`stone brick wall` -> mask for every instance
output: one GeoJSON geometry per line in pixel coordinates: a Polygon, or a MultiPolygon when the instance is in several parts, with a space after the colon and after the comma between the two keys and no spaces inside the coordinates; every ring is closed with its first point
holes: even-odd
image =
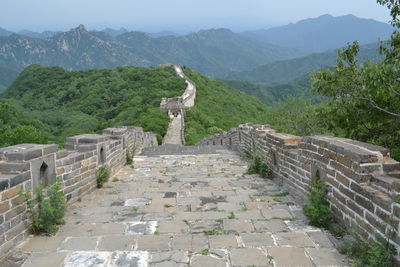
{"type": "Polygon", "coordinates": [[[4,148],[0,148],[0,258],[6,254],[10,249],[22,241],[28,234],[29,222],[27,218],[26,206],[23,197],[19,194],[23,191],[31,191],[41,185],[48,185],[58,177],[62,180],[62,189],[69,204],[96,188],[96,170],[101,166],[107,165],[114,175],[126,162],[126,149],[134,149],[139,150],[145,147],[157,146],[157,140],[155,134],[143,132],[142,128],[134,127],[106,128],[102,135],[90,134],[81,135],[67,138],[64,150],[59,150],[57,145],[22,144],[4,148]]]}
{"type": "Polygon", "coordinates": [[[366,238],[375,239],[381,237],[386,238],[391,233],[390,242],[400,251],[400,163],[390,158],[389,152],[385,148],[348,139],[325,136],[300,137],[276,132],[267,125],[257,125],[245,124],[233,129],[227,132],[210,136],[201,141],[199,145],[226,145],[243,153],[247,151],[260,154],[273,171],[275,176],[299,201],[304,203],[311,184],[319,177],[328,189],[328,201],[336,219],[343,223],[349,228],[360,224],[366,238]]]}

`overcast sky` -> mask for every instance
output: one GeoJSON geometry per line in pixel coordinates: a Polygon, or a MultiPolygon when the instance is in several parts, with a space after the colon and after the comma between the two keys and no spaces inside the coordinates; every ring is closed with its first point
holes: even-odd
{"type": "Polygon", "coordinates": [[[118,28],[124,27],[130,30],[155,31],[168,30],[179,32],[195,31],[199,29],[224,27],[237,31],[252,29],[266,28],[273,26],[281,25],[307,18],[316,17],[324,14],[341,15],[353,14],[359,17],[370,18],[385,22],[389,21],[389,11],[377,4],[375,0],[0,0],[0,27],[15,31],[25,29],[37,31],[47,30],[66,30],[82,23],[90,29],[102,29],[106,27],[118,28]]]}

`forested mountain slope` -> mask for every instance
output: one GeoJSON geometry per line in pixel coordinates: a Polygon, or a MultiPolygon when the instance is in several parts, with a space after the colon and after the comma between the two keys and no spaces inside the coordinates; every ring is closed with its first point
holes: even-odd
{"type": "MultiPolygon", "coordinates": [[[[35,131],[45,134],[33,140],[41,142],[55,142],[61,144],[65,142],[65,137],[85,133],[96,133],[107,127],[126,125],[141,126],[147,131],[151,131],[157,134],[159,141],[166,132],[170,118],[160,110],[159,106],[162,97],[174,97],[182,94],[186,87],[184,80],[178,77],[172,68],[119,67],[115,69],[98,69],[79,71],[68,71],[58,67],[43,67],[36,65],[31,65],[22,72],[10,88],[4,93],[0,95],[0,110],[5,110],[0,117],[0,122],[3,126],[0,131],[0,146],[10,145],[22,135],[26,135],[26,126],[32,126],[35,131]]],[[[188,111],[187,126],[187,141],[192,144],[209,134],[228,129],[238,124],[248,122],[265,123],[265,113],[269,108],[259,100],[221,82],[206,77],[185,67],[184,72],[197,84],[196,107],[188,111]]]]}

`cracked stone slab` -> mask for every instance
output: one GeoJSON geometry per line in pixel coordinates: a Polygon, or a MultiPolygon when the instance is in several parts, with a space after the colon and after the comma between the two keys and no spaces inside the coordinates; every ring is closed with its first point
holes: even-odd
{"type": "Polygon", "coordinates": [[[306,233],[300,232],[280,232],[282,233],[277,233],[273,235],[273,236],[277,243],[281,246],[304,247],[314,247],[315,245],[308,235],[306,233]]]}
{"type": "Polygon", "coordinates": [[[159,251],[159,252],[163,251],[167,251],[169,250],[171,240],[170,236],[166,235],[142,235],[138,236],[138,250],[149,251],[159,251]]]}
{"type": "Polygon", "coordinates": [[[283,218],[292,218],[292,214],[287,210],[283,209],[262,209],[261,212],[265,219],[283,218]]]}
{"type": "Polygon", "coordinates": [[[170,252],[158,252],[156,253],[154,252],[150,254],[149,263],[160,263],[168,261],[172,261],[176,263],[188,263],[189,261],[188,251],[172,251],[170,252]]]}
{"type": "Polygon", "coordinates": [[[212,221],[199,221],[191,224],[190,228],[190,232],[193,233],[203,233],[204,231],[217,230],[221,230],[221,226],[218,222],[212,221]]]}
{"type": "Polygon", "coordinates": [[[152,202],[148,199],[144,198],[136,198],[134,199],[129,199],[125,200],[124,206],[132,207],[137,206],[144,206],[149,204],[152,202]]]}
{"type": "Polygon", "coordinates": [[[148,263],[149,253],[145,251],[116,251],[111,254],[111,258],[109,264],[108,263],[107,267],[147,267],[148,263]]]}
{"type": "Polygon", "coordinates": [[[135,243],[134,237],[129,235],[115,235],[113,236],[107,236],[101,237],[98,243],[97,250],[102,251],[128,251],[133,250],[135,243]]]}
{"type": "Polygon", "coordinates": [[[291,231],[302,232],[319,232],[322,231],[318,228],[308,225],[306,225],[303,221],[297,220],[295,221],[285,221],[285,222],[291,231]]]}
{"type": "Polygon", "coordinates": [[[95,250],[95,249],[97,245],[98,238],[96,237],[70,237],[65,239],[65,240],[60,246],[59,250],[64,251],[62,250],[73,251],[77,250],[86,251],[95,250]]]}
{"type": "Polygon", "coordinates": [[[254,230],[254,228],[251,222],[248,221],[231,219],[230,221],[229,219],[223,221],[223,227],[225,230],[239,232],[237,233],[248,232],[254,230]]]}
{"type": "Polygon", "coordinates": [[[317,266],[349,266],[344,256],[338,253],[335,249],[319,248],[308,248],[306,250],[310,256],[312,260],[316,265],[317,266]]]}
{"type": "Polygon", "coordinates": [[[158,229],[160,233],[183,233],[188,232],[189,228],[189,227],[185,222],[181,221],[160,221],[158,224],[158,229]]]}
{"type": "Polygon", "coordinates": [[[110,257],[110,253],[106,252],[83,251],[75,251],[66,258],[64,263],[64,267],[85,267],[89,266],[94,267],[105,267],[110,257]]]}
{"type": "Polygon", "coordinates": [[[288,231],[289,228],[287,226],[284,222],[283,220],[275,219],[274,220],[270,220],[266,221],[265,220],[261,220],[254,222],[254,227],[255,225],[256,230],[260,231],[269,232],[276,233],[274,232],[279,232],[288,231]]]}
{"type": "Polygon", "coordinates": [[[203,267],[210,266],[217,267],[225,267],[228,265],[227,264],[226,260],[222,259],[209,255],[196,255],[191,258],[190,265],[192,267],[203,267]]]}
{"type": "Polygon", "coordinates": [[[243,233],[239,236],[241,236],[243,242],[246,247],[257,247],[270,246],[274,246],[274,241],[271,235],[270,234],[258,233],[243,233]]]}
{"type": "Polygon", "coordinates": [[[238,244],[236,236],[232,235],[216,235],[214,236],[209,236],[209,238],[210,248],[214,249],[229,248],[237,248],[238,246],[238,244]]]}
{"type": "MultiPolygon", "coordinates": [[[[65,252],[61,252],[51,253],[47,252],[45,253],[32,253],[26,260],[23,264],[22,266],[25,267],[39,267],[37,266],[43,267],[62,266],[67,255],[67,253],[65,252]]],[[[18,264],[16,265],[9,265],[10,267],[13,266],[19,266],[18,264]]]]}
{"type": "Polygon", "coordinates": [[[230,255],[232,266],[270,266],[269,261],[266,255],[261,249],[251,248],[241,248],[237,249],[234,249],[230,251],[230,255]]]}
{"type": "Polygon", "coordinates": [[[137,235],[154,234],[157,228],[157,221],[148,221],[144,222],[133,222],[127,223],[126,229],[125,232],[128,235],[137,235]]]}
{"type": "Polygon", "coordinates": [[[268,254],[272,256],[273,258],[274,266],[280,267],[281,266],[300,266],[309,267],[314,266],[310,259],[306,254],[304,248],[278,247],[268,248],[268,254]]]}
{"type": "Polygon", "coordinates": [[[126,251],[106,252],[84,251],[76,251],[71,254],[65,259],[64,266],[67,267],[85,267],[89,266],[98,267],[119,267],[123,266],[130,267],[148,267],[148,262],[149,254],[145,251],[126,251]]]}

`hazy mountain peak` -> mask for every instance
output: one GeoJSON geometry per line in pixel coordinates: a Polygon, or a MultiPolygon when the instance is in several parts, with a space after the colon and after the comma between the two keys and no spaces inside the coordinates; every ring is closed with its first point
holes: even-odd
{"type": "Polygon", "coordinates": [[[84,25],[82,24],[80,24],[76,29],[80,31],[86,31],[86,29],[84,25]]]}
{"type": "Polygon", "coordinates": [[[8,36],[12,34],[14,32],[12,32],[0,27],[0,36],[8,36]]]}
{"type": "Polygon", "coordinates": [[[249,31],[240,34],[246,37],[285,47],[294,47],[308,50],[310,52],[319,52],[344,47],[348,43],[357,40],[362,44],[366,44],[375,42],[379,39],[388,39],[393,31],[393,27],[389,24],[369,19],[362,19],[350,14],[348,15],[335,17],[329,14],[325,14],[316,18],[311,18],[300,21],[294,24],[271,28],[267,30],[249,31]]]}

